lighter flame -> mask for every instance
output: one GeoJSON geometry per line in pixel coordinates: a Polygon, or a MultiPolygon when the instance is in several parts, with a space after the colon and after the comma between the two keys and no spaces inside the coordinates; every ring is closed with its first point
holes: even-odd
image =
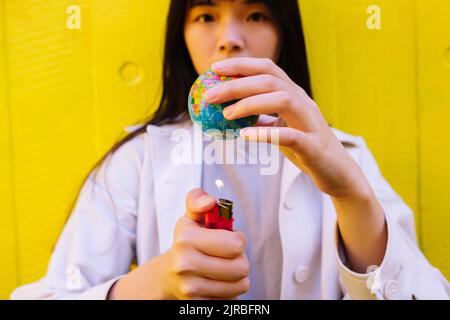
{"type": "Polygon", "coordinates": [[[224,184],[222,180],[218,179],[216,180],[215,181],[216,186],[220,191],[224,186],[224,184]]]}

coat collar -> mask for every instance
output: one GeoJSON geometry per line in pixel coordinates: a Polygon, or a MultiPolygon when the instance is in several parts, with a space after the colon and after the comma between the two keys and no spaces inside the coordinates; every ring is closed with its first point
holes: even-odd
{"type": "Polygon", "coordinates": [[[158,230],[160,230],[159,237],[159,246],[161,254],[166,251],[172,246],[173,233],[177,220],[185,214],[186,195],[191,190],[201,186],[202,161],[202,144],[201,133],[195,126],[183,124],[179,125],[172,125],[161,127],[150,125],[146,128],[149,133],[151,161],[154,184],[154,191],[158,230]],[[192,155],[196,161],[188,161],[174,165],[172,158],[172,153],[179,141],[172,139],[172,131],[180,128],[185,129],[186,136],[191,137],[198,137],[200,134],[200,139],[189,140],[191,144],[192,155]]]}

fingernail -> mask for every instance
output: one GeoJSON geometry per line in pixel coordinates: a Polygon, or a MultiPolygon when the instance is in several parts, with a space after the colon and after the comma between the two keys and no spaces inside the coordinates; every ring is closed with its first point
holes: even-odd
{"type": "Polygon", "coordinates": [[[225,65],[224,64],[220,62],[217,62],[213,64],[212,65],[211,67],[216,71],[224,71],[225,67],[225,65]]]}
{"type": "Polygon", "coordinates": [[[235,110],[235,106],[230,106],[226,107],[223,111],[224,117],[228,119],[231,117],[235,110]]]}
{"type": "Polygon", "coordinates": [[[204,195],[199,198],[198,197],[197,201],[196,201],[199,206],[204,206],[212,202],[213,201],[215,201],[213,197],[209,195],[204,195]]]}
{"type": "Polygon", "coordinates": [[[205,100],[208,100],[206,101],[210,102],[217,98],[217,90],[213,89],[210,89],[206,91],[204,95],[205,100]]]}
{"type": "Polygon", "coordinates": [[[245,128],[240,130],[240,134],[242,138],[247,138],[252,140],[256,139],[257,134],[256,130],[255,130],[251,128],[245,128]]]}

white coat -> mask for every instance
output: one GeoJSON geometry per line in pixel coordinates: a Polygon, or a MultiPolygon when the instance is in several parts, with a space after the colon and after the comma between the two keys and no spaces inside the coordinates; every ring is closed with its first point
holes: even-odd
{"type": "MultiPolygon", "coordinates": [[[[173,125],[157,126],[149,125],[145,134],[140,135],[120,148],[99,171],[96,179],[91,175],[81,192],[77,205],[66,225],[52,255],[46,275],[41,280],[18,288],[12,294],[13,299],[105,299],[112,284],[127,273],[133,258],[140,265],[169,249],[172,242],[174,227],[177,221],[185,212],[185,196],[193,188],[200,187],[202,165],[193,163],[175,165],[170,161],[171,151],[175,143],[170,137],[174,129],[184,128],[193,133],[198,129],[188,122],[173,125]]],[[[448,299],[450,295],[450,286],[440,272],[431,266],[417,246],[412,212],[383,178],[373,157],[362,138],[349,135],[333,129],[335,134],[364,172],[384,209],[388,228],[388,243],[384,260],[378,268],[371,268],[367,274],[357,274],[346,267],[344,254],[339,240],[335,209],[328,195],[322,194],[322,241],[320,266],[308,265],[310,269],[321,268],[321,299],[448,299]]],[[[306,297],[308,288],[303,285],[302,276],[305,267],[298,253],[311,250],[302,239],[301,225],[295,214],[296,209],[301,212],[304,205],[292,192],[297,177],[303,173],[285,157],[282,172],[279,211],[279,224],[283,255],[280,299],[302,299],[306,297]],[[284,205],[287,200],[290,206],[284,205]]],[[[192,148],[197,156],[202,151],[200,142],[192,148]]]]}

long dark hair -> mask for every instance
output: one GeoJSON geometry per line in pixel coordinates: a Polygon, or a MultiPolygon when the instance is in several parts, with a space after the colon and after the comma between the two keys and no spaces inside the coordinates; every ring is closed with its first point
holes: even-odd
{"type": "MultiPolygon", "coordinates": [[[[160,126],[187,120],[189,116],[187,109],[187,98],[191,86],[198,76],[190,57],[184,38],[184,25],[187,11],[195,2],[211,2],[211,0],[171,0],[166,23],[166,30],[162,78],[163,88],[162,96],[158,108],[154,114],[143,126],[127,135],[116,143],[112,147],[94,166],[84,180],[85,183],[91,173],[97,169],[105,160],[124,144],[139,135],[146,132],[146,128],[149,124],[160,126]]],[[[311,96],[311,89],[304,37],[299,8],[297,0],[260,0],[270,8],[280,28],[282,46],[277,64],[285,71],[292,80],[300,86],[311,96]]],[[[72,204],[71,211],[76,203],[72,204]]]]}

